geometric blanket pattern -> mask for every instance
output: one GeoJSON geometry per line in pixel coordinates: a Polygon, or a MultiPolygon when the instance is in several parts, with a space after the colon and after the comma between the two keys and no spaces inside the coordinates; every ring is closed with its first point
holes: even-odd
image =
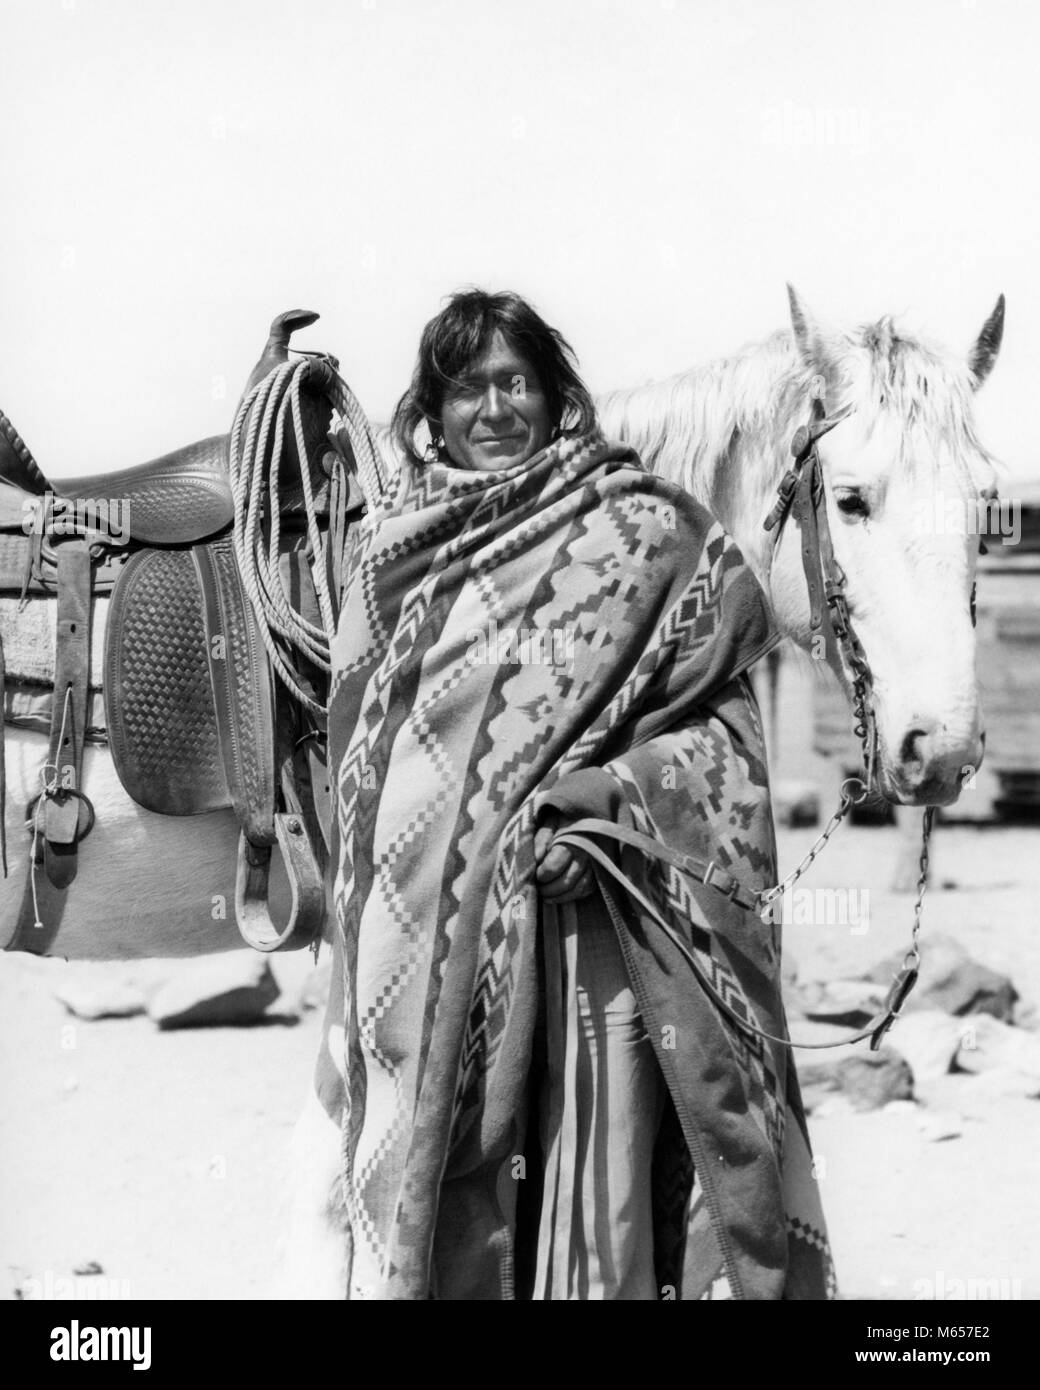
{"type": "MultiPolygon", "coordinates": [[[[318,1065],[318,1093],[342,1127],[351,1299],[526,1299],[543,1180],[532,1145],[531,1062],[542,1045],[539,979],[547,913],[534,886],[533,834],[544,810],[602,816],[723,866],[752,890],[775,882],[776,858],[761,730],[746,671],[775,641],[760,589],[731,539],[689,495],[646,472],[632,451],[594,434],[556,441],[524,465],[490,473],[408,463],[354,533],[333,659],[328,748],[336,807],[334,972],[327,1041],[318,1065]]],[[[623,952],[673,1105],[654,1158],[654,1248],[662,1299],[833,1297],[833,1273],[794,1068],[786,1048],[742,1033],[715,1006],[669,939],[629,903],[623,952]]],[[[730,1007],[767,1031],[787,1036],[780,995],[780,930],[670,867],[625,846],[620,864],[695,954],[730,1007]]],[[[598,895],[580,904],[599,930],[614,930],[598,895]]]]}

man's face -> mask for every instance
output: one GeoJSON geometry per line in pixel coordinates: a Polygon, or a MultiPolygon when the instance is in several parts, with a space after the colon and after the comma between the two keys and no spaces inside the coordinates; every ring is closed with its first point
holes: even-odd
{"type": "Polygon", "coordinates": [[[550,443],[552,427],[543,386],[529,362],[497,330],[484,355],[470,364],[459,382],[447,391],[442,408],[443,435],[447,452],[458,467],[482,471],[505,469],[524,462],[550,443]]]}

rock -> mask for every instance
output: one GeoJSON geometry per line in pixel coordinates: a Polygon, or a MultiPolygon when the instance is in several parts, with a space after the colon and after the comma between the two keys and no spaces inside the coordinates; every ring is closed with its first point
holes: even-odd
{"type": "Polygon", "coordinates": [[[63,982],[54,989],[54,996],[76,1017],[87,1020],[133,1016],[145,1012],[146,1000],[144,992],[139,985],[125,979],[114,978],[78,979],[74,978],[63,982]]]}
{"type": "MultiPolygon", "coordinates": [[[[1010,1022],[1018,995],[1010,978],[974,960],[960,944],[951,937],[939,934],[930,937],[924,942],[921,976],[905,1007],[906,1012],[927,1009],[940,1010],[953,1015],[987,1014],[1010,1022]]],[[[887,986],[903,963],[904,953],[901,949],[875,966],[864,978],[887,986]]]]}
{"type": "Polygon", "coordinates": [[[1017,1029],[983,1013],[960,1025],[960,1037],[956,1060],[957,1070],[974,1073],[1001,1071],[1021,1077],[1023,1094],[1035,1094],[1040,1088],[1040,1037],[1034,1032],[1017,1029]]]}
{"type": "Polygon", "coordinates": [[[1009,1021],[1013,1023],[1015,1027],[1035,1031],[1040,1031],[1040,1011],[1034,1001],[1025,1002],[1020,998],[1016,1003],[1013,1018],[1009,1021]]]}
{"type": "Polygon", "coordinates": [[[848,1097],[835,1093],[831,1093],[820,1099],[819,1103],[813,1107],[811,1112],[816,1120],[854,1113],[854,1108],[848,1097]]]}
{"type": "Polygon", "coordinates": [[[818,1023],[798,1018],[790,1023],[790,1032],[794,1043],[829,1045],[826,1052],[813,1053],[796,1049],[793,1055],[797,1059],[799,1074],[817,1062],[834,1062],[847,1057],[855,1057],[866,1047],[866,1043],[852,1044],[847,1041],[855,1035],[855,1030],[826,1023],[818,1023]]]}
{"type": "Polygon", "coordinates": [[[930,1142],[943,1142],[960,1137],[963,1132],[963,1124],[959,1116],[949,1111],[926,1110],[917,1117],[917,1128],[924,1138],[930,1142]]]}
{"type": "Polygon", "coordinates": [[[937,1010],[922,1010],[901,1015],[887,1034],[886,1043],[904,1058],[910,1067],[916,1082],[920,1086],[952,1070],[965,1028],[963,1021],[937,1010]]]}
{"type": "Polygon", "coordinates": [[[777,825],[792,828],[812,827],[818,824],[820,819],[820,798],[816,783],[794,779],[781,779],[772,788],[772,800],[774,819],[777,825]]]}
{"type": "Polygon", "coordinates": [[[992,1070],[973,1073],[958,1071],[949,1079],[957,1084],[959,1093],[956,1099],[960,1112],[967,1118],[980,1118],[988,1121],[993,1119],[993,1106],[1009,1098],[1022,1099],[1040,1099],[1040,1082],[1024,1073],[1002,1068],[996,1068],[992,1070]]]}
{"type": "Polygon", "coordinates": [[[163,1029],[219,1025],[238,1025],[252,1023],[260,1019],[279,992],[267,958],[250,951],[238,951],[191,961],[157,989],[148,1002],[148,1015],[163,1029]]]}
{"type": "Polygon", "coordinates": [[[816,1063],[800,1068],[800,1078],[808,1109],[817,1112],[824,1099],[836,1093],[843,1095],[857,1111],[878,1109],[894,1100],[908,1100],[913,1098],[913,1075],[905,1060],[892,1049],[884,1046],[876,1053],[865,1050],[860,1054],[826,1062],[816,1063]]]}
{"type": "Polygon", "coordinates": [[[879,1010],[886,991],[881,986],[874,987],[862,980],[843,980],[828,982],[811,982],[798,988],[795,996],[802,1014],[810,1020],[830,1023],[856,1029],[864,1027],[879,1010]]]}

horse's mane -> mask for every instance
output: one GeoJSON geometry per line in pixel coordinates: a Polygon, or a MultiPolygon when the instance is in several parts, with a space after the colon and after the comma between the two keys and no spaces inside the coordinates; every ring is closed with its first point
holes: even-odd
{"type": "Polygon", "coordinates": [[[960,469],[969,469],[971,461],[994,462],[975,434],[971,409],[972,383],[966,360],[922,339],[897,330],[891,316],[819,340],[819,365],[806,366],[789,330],[781,330],[728,356],[663,380],[609,393],[596,400],[602,431],[632,445],[648,468],[689,491],[709,508],[722,492],[733,492],[736,480],[722,473],[739,452],[743,463],[758,457],[763,466],[758,475],[741,480],[757,496],[773,488],[789,460],[788,445],[795,429],[806,420],[812,376],[822,372],[827,384],[827,412],[851,405],[870,419],[882,413],[897,423],[903,466],[914,468],[923,459],[948,454],[960,469]],[[923,438],[928,448],[914,447],[923,438]]]}
{"type": "Polygon", "coordinates": [[[716,493],[720,471],[730,459],[737,441],[768,443],[788,429],[793,433],[796,413],[804,413],[811,373],[801,366],[788,333],[779,332],[734,354],[661,380],[610,392],[596,399],[598,418],[603,433],[631,444],[649,470],[688,490],[706,507],[716,493]]]}

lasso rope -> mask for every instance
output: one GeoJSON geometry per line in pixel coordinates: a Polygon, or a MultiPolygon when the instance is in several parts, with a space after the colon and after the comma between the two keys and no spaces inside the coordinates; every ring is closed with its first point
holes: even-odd
{"type": "Polygon", "coordinates": [[[334,603],[328,586],[327,551],[335,526],[322,533],[307,454],[300,392],[308,376],[318,368],[322,389],[331,401],[346,432],[361,489],[370,509],[381,499],[389,479],[367,417],[351,391],[326,360],[282,363],[257,384],[241,402],[232,428],[229,465],[235,508],[233,546],[239,571],[256,616],[263,641],[278,676],[294,696],[310,712],[323,717],[327,710],[304,689],[291,654],[292,648],[328,675],[331,671],[330,646],[335,626],[334,603]],[[280,467],[290,420],[298,454],[312,576],[322,623],[315,625],[294,608],[282,577],[280,561],[280,467]],[[265,508],[269,523],[266,548],[263,531],[265,508]]]}

